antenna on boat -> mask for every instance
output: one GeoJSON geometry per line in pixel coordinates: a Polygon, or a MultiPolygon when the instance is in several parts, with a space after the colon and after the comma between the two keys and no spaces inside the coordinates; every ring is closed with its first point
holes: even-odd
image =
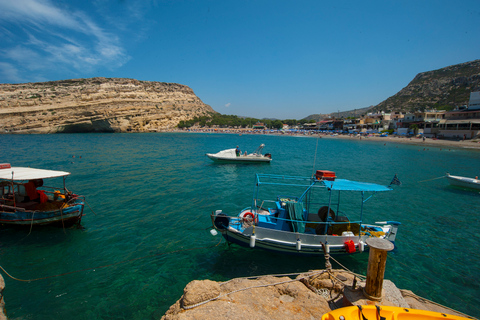
{"type": "Polygon", "coordinates": [[[318,142],[320,138],[320,136],[318,136],[317,139],[316,143],[316,147],[315,152],[313,165],[312,172],[312,177],[313,177],[315,173],[315,169],[316,159],[318,146],[318,142]]]}

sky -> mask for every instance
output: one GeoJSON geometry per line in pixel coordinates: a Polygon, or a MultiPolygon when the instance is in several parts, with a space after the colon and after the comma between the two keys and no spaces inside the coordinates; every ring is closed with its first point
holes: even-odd
{"type": "Polygon", "coordinates": [[[480,59],[480,2],[476,0],[383,0],[379,1],[263,0],[0,0],[0,83],[21,83],[97,77],[120,78],[176,83],[189,86],[201,100],[219,113],[258,118],[301,119],[310,115],[352,110],[376,105],[401,90],[419,73],[480,59]]]}

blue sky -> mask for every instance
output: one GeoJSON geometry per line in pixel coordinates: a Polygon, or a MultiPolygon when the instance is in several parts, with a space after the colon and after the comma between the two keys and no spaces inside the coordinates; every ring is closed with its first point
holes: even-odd
{"type": "Polygon", "coordinates": [[[0,83],[20,83],[96,77],[120,77],[151,81],[180,83],[191,87],[198,97],[221,113],[260,118],[300,119],[312,114],[338,112],[375,105],[401,90],[419,73],[473,60],[480,59],[480,2],[476,0],[449,1],[439,0],[364,1],[222,0],[203,1],[161,0],[0,0],[0,83]]]}

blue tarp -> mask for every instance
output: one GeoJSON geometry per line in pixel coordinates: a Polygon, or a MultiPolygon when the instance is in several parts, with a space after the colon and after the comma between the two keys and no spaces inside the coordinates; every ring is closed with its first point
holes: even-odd
{"type": "Polygon", "coordinates": [[[364,191],[373,192],[388,191],[393,190],[387,186],[377,185],[379,184],[361,182],[353,181],[342,179],[337,179],[334,181],[327,181],[325,180],[321,182],[328,188],[332,190],[339,191],[364,191]]]}

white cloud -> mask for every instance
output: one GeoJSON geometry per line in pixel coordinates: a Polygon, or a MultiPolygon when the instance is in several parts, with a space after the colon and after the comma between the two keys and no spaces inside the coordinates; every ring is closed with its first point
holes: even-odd
{"type": "Polygon", "coordinates": [[[227,103],[226,105],[225,103],[225,107],[228,107],[226,108],[230,107],[231,103],[227,103]]]}
{"type": "Polygon", "coordinates": [[[2,62],[0,62],[0,76],[4,78],[11,79],[15,82],[23,82],[24,80],[20,77],[19,72],[19,71],[16,67],[11,64],[2,62]]]}
{"type": "MultiPolygon", "coordinates": [[[[10,59],[12,63],[17,63],[26,71],[37,71],[42,69],[46,72],[54,70],[68,70],[69,74],[88,72],[100,67],[113,68],[121,66],[130,60],[117,35],[104,29],[86,13],[76,10],[70,10],[60,7],[48,0],[0,0],[0,29],[6,29],[10,31],[8,38],[11,42],[4,42],[3,47],[0,51],[0,58],[10,59]]],[[[15,81],[14,77],[7,80],[15,81]]]]}

